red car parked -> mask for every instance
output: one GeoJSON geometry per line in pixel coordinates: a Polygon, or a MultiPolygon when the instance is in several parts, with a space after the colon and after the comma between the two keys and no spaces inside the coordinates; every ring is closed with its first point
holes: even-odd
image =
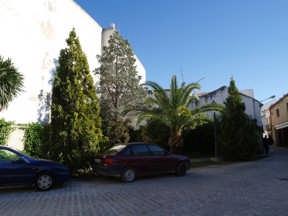
{"type": "Polygon", "coordinates": [[[185,175],[187,170],[190,166],[190,159],[186,156],[171,154],[157,145],[156,144],[134,143],[130,143],[126,145],[117,145],[113,147],[108,150],[102,155],[97,156],[95,160],[95,172],[100,175],[107,176],[113,176],[120,177],[125,182],[130,182],[134,181],[136,177],[148,175],[167,173],[174,173],[178,176],[182,176],[185,175]]]}

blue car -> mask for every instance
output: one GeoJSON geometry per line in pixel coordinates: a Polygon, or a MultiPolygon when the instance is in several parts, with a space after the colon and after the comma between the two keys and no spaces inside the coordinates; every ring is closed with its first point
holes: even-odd
{"type": "Polygon", "coordinates": [[[62,164],[47,160],[37,159],[30,157],[8,147],[0,146],[0,186],[26,185],[36,186],[36,188],[43,191],[51,189],[55,185],[59,184],[60,185],[65,183],[70,177],[70,172],[68,168],[62,164]]]}

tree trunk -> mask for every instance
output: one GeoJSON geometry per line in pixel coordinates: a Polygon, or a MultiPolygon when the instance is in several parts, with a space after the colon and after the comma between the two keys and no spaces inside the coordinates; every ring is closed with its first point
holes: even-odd
{"type": "Polygon", "coordinates": [[[180,131],[177,131],[171,130],[168,142],[169,147],[170,151],[170,152],[175,153],[181,153],[182,149],[183,142],[182,135],[180,131]]]}

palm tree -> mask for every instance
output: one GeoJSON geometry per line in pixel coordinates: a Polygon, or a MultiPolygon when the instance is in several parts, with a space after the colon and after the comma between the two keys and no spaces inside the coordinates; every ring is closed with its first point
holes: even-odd
{"type": "Polygon", "coordinates": [[[180,87],[178,85],[176,76],[173,76],[171,80],[170,89],[166,90],[158,84],[154,82],[149,81],[145,84],[152,89],[153,95],[147,99],[145,107],[138,110],[138,121],[147,120],[157,120],[165,124],[170,130],[169,138],[168,143],[170,151],[174,152],[181,149],[183,140],[182,139],[182,135],[184,128],[193,128],[208,121],[207,115],[205,115],[205,112],[210,111],[220,111],[221,107],[220,105],[214,104],[207,105],[197,109],[191,110],[190,106],[192,102],[196,102],[198,98],[194,93],[193,95],[194,90],[200,89],[199,83],[192,83],[188,84],[182,83],[180,87]]]}
{"type": "Polygon", "coordinates": [[[22,91],[23,85],[23,75],[19,73],[10,59],[4,60],[0,55],[0,110],[7,107],[9,103],[16,96],[22,91]]]}

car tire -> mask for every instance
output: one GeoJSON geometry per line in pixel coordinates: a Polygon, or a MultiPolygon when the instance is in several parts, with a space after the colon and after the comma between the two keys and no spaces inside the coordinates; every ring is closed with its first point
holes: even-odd
{"type": "Polygon", "coordinates": [[[37,176],[36,181],[36,188],[41,191],[46,191],[52,188],[54,183],[52,175],[47,173],[41,173],[37,176]]]}
{"type": "Polygon", "coordinates": [[[178,164],[175,171],[176,176],[185,176],[187,171],[187,167],[185,163],[183,162],[182,162],[178,164]]]}
{"type": "Polygon", "coordinates": [[[136,174],[134,170],[132,169],[127,169],[122,173],[121,178],[121,180],[124,182],[133,182],[135,180],[136,176],[136,174]]]}

